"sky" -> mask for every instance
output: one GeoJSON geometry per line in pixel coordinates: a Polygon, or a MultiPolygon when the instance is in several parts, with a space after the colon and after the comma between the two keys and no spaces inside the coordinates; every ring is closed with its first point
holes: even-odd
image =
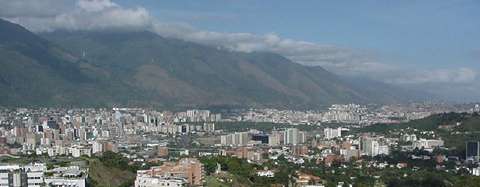
{"type": "Polygon", "coordinates": [[[75,30],[130,29],[143,29],[152,31],[166,37],[172,37],[194,42],[222,47],[226,49],[245,52],[258,51],[268,51],[281,54],[295,62],[311,66],[321,66],[342,76],[363,77],[410,88],[424,88],[433,93],[454,96],[461,100],[480,100],[480,0],[426,0],[418,1],[366,0],[362,1],[312,0],[297,1],[277,0],[101,0],[15,0],[0,0],[0,17],[20,24],[35,32],[47,32],[60,29],[75,30]]]}
{"type": "Polygon", "coordinates": [[[200,29],[222,32],[246,32],[258,34],[275,33],[283,37],[323,44],[373,51],[390,63],[400,63],[429,68],[434,67],[442,67],[447,68],[473,65],[479,68],[478,64],[474,64],[475,59],[473,54],[479,50],[480,34],[480,2],[475,0],[467,1],[454,0],[450,1],[338,1],[317,1],[313,0],[300,2],[294,1],[270,0],[255,1],[251,0],[235,1],[231,0],[177,1],[154,0],[132,1],[125,0],[118,2],[127,6],[139,6],[148,7],[153,16],[166,21],[184,22],[192,25],[200,29]]]}

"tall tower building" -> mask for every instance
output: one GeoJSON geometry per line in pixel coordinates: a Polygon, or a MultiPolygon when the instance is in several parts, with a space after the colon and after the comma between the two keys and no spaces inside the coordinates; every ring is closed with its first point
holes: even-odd
{"type": "Polygon", "coordinates": [[[339,128],[335,129],[331,128],[325,128],[324,131],[324,135],[325,139],[329,140],[337,137],[341,137],[341,130],[343,129],[339,128]]]}
{"type": "Polygon", "coordinates": [[[478,141],[467,141],[466,144],[466,159],[472,159],[477,162],[479,161],[480,153],[480,142],[478,141]]]}
{"type": "Polygon", "coordinates": [[[114,108],[115,113],[114,114],[115,123],[117,130],[116,128],[117,132],[117,136],[122,137],[124,137],[125,132],[124,131],[124,123],[123,116],[120,110],[116,108],[114,108]]]}
{"type": "Polygon", "coordinates": [[[362,137],[361,140],[361,153],[365,155],[371,156],[375,156],[379,154],[380,154],[380,145],[376,138],[370,137],[362,137]]]}
{"type": "Polygon", "coordinates": [[[284,135],[284,144],[295,145],[302,143],[305,139],[305,137],[303,133],[299,133],[301,132],[297,129],[295,128],[289,128],[285,130],[284,135]]]}

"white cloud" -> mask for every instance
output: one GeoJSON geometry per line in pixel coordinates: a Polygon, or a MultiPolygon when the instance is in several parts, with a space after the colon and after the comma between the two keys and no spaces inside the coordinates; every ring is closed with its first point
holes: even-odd
{"type": "Polygon", "coordinates": [[[276,34],[272,33],[261,35],[257,35],[249,33],[224,33],[198,30],[188,25],[182,24],[173,24],[155,23],[152,30],[163,36],[172,37],[204,44],[223,47],[230,50],[246,52],[259,51],[266,51],[280,54],[298,63],[310,66],[322,66],[330,70],[337,72],[353,74],[357,74],[377,72],[383,72],[392,69],[389,65],[376,62],[374,58],[369,54],[356,52],[352,50],[329,45],[321,45],[309,42],[282,38],[276,34]]]}
{"type": "Polygon", "coordinates": [[[389,82],[399,84],[414,84],[437,83],[470,83],[476,80],[477,76],[477,72],[475,70],[468,68],[459,68],[457,69],[440,69],[419,71],[407,73],[401,77],[396,78],[389,80],[389,82]]]}
{"type": "Polygon", "coordinates": [[[104,10],[108,8],[118,8],[119,6],[115,3],[109,0],[81,0],[77,2],[77,6],[82,9],[86,11],[92,12],[96,12],[104,10]]]}
{"type": "MultiPolygon", "coordinates": [[[[14,1],[17,3],[3,2],[8,7],[15,7],[19,9],[23,8],[15,6],[9,4],[22,4],[20,2],[24,2],[24,4],[28,4],[39,13],[33,14],[22,11],[16,12],[16,14],[12,14],[0,15],[9,20],[20,24],[35,32],[42,32],[51,31],[59,29],[70,30],[91,30],[114,29],[145,29],[151,26],[153,19],[147,10],[141,7],[133,8],[124,8],[109,0],[79,0],[71,5],[69,4],[62,8],[64,11],[48,16],[37,16],[43,10],[49,12],[47,4],[58,5],[63,1],[54,0],[50,0],[44,3],[46,4],[39,3],[29,4],[30,1],[14,1]]],[[[50,15],[46,13],[45,15],[50,15]]]]}

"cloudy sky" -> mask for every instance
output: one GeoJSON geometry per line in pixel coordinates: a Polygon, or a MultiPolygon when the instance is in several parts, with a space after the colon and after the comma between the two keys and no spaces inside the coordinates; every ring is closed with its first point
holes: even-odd
{"type": "Polygon", "coordinates": [[[123,0],[0,0],[0,17],[20,24],[35,32],[47,32],[59,29],[78,30],[105,30],[109,29],[130,30],[149,30],[167,37],[173,37],[204,44],[218,46],[237,51],[269,51],[279,53],[299,63],[312,66],[319,65],[338,74],[354,77],[360,76],[411,88],[424,88],[433,93],[449,96],[458,100],[480,100],[480,1],[474,0],[375,1],[371,0],[361,1],[325,1],[307,0],[303,1],[257,0],[123,0]]]}

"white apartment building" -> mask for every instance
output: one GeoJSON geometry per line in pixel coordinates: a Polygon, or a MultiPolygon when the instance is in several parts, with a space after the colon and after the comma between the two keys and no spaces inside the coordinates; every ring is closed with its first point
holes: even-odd
{"type": "Polygon", "coordinates": [[[281,142],[280,143],[281,138],[281,134],[278,132],[274,132],[268,136],[268,144],[271,146],[279,146],[281,142]]]}
{"type": "Polygon", "coordinates": [[[250,140],[250,138],[248,132],[237,132],[235,133],[226,135],[222,135],[220,138],[221,140],[221,144],[223,145],[242,146],[247,145],[250,140]]]}
{"type": "Polygon", "coordinates": [[[203,130],[206,132],[215,132],[215,123],[204,123],[203,126],[203,130]]]}
{"type": "Polygon", "coordinates": [[[57,156],[60,155],[67,155],[69,153],[69,149],[68,147],[58,146],[53,146],[48,148],[47,149],[47,154],[51,157],[57,156]]]}
{"type": "Polygon", "coordinates": [[[179,187],[186,186],[186,180],[181,178],[169,178],[159,177],[141,174],[137,174],[137,176],[135,182],[135,187],[179,187]]]}
{"type": "Polygon", "coordinates": [[[92,144],[92,154],[99,153],[103,152],[103,143],[98,141],[94,141],[92,144]]]}
{"type": "Polygon", "coordinates": [[[45,165],[43,164],[31,164],[23,167],[26,173],[27,177],[27,183],[29,187],[39,187],[43,185],[44,177],[44,173],[46,170],[47,169],[45,165]]]}
{"type": "Polygon", "coordinates": [[[388,155],[389,153],[389,146],[387,145],[381,145],[377,138],[369,137],[363,137],[361,140],[361,153],[364,155],[371,156],[373,157],[382,154],[388,155]]]}
{"type": "Polygon", "coordinates": [[[50,172],[53,172],[53,176],[45,178],[45,183],[47,186],[60,187],[85,187],[86,185],[86,173],[83,169],[82,171],[79,166],[71,166],[67,167],[60,167],[50,170],[50,172]]]}
{"type": "Polygon", "coordinates": [[[429,139],[421,139],[414,142],[413,143],[413,147],[415,148],[422,149],[432,149],[436,147],[440,147],[444,145],[444,141],[443,140],[429,139]]]}
{"type": "Polygon", "coordinates": [[[401,136],[401,140],[405,142],[412,142],[417,141],[417,136],[414,134],[404,134],[401,136]]]}
{"type": "Polygon", "coordinates": [[[70,148],[70,154],[74,157],[78,157],[76,158],[83,156],[83,155],[88,156],[90,157],[92,153],[92,149],[88,147],[76,146],[70,148]]]}
{"type": "Polygon", "coordinates": [[[305,142],[305,134],[297,129],[295,128],[289,128],[284,131],[284,144],[289,145],[294,145],[301,144],[305,142]]]}
{"type": "Polygon", "coordinates": [[[329,128],[325,128],[324,131],[324,138],[328,140],[338,137],[341,137],[341,134],[342,128],[335,128],[337,129],[329,128]]]}
{"type": "Polygon", "coordinates": [[[10,165],[6,166],[0,166],[0,187],[19,186],[26,185],[26,177],[24,173],[20,171],[20,166],[16,165],[10,165]]]}
{"type": "Polygon", "coordinates": [[[56,187],[84,187],[86,186],[86,182],[84,178],[57,178],[53,177],[51,178],[46,178],[45,180],[45,184],[49,186],[56,187]]]}
{"type": "Polygon", "coordinates": [[[0,187],[20,187],[24,186],[33,187],[39,187],[43,185],[44,179],[44,173],[46,170],[46,166],[43,164],[33,164],[29,165],[22,166],[18,165],[8,165],[0,166],[0,187]]]}

